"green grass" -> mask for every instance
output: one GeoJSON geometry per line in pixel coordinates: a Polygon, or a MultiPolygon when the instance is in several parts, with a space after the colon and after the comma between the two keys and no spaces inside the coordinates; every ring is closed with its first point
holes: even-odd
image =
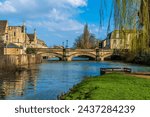
{"type": "Polygon", "coordinates": [[[61,96],[60,99],[71,100],[150,100],[150,79],[138,78],[133,76],[129,76],[124,74],[120,74],[115,73],[111,74],[107,74],[103,76],[93,77],[87,78],[80,83],[75,86],[67,93],[61,96]]]}

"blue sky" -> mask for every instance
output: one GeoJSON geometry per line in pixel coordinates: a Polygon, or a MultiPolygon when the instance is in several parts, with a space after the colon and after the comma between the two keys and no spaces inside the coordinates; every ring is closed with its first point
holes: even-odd
{"type": "MultiPolygon", "coordinates": [[[[105,18],[103,27],[99,30],[100,22],[100,18],[99,14],[100,6],[100,1],[102,0],[0,0],[0,20],[7,20],[9,21],[9,25],[22,25],[24,20],[25,21],[27,28],[27,32],[32,34],[35,27],[39,38],[43,40],[47,43],[48,46],[58,45],[62,45],[62,42],[66,42],[67,39],[69,42],[69,46],[70,48],[73,44],[74,40],[79,36],[80,36],[83,31],[84,26],[86,22],[88,23],[90,32],[94,34],[97,38],[102,39],[106,37],[107,29],[108,16],[106,15],[103,17],[105,18]]],[[[110,5],[108,5],[108,10],[106,11],[110,12],[111,1],[112,0],[107,0],[107,1],[110,5]]]]}

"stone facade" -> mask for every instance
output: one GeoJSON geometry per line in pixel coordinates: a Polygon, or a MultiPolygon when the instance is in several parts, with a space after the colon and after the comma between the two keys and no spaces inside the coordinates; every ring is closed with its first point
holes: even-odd
{"type": "Polygon", "coordinates": [[[106,39],[104,40],[103,41],[103,48],[114,49],[131,49],[132,40],[135,38],[136,38],[137,34],[137,32],[133,30],[124,30],[122,31],[116,30],[108,34],[106,39]]]}
{"type": "Polygon", "coordinates": [[[21,26],[10,26],[8,25],[8,21],[6,20],[0,20],[0,45],[1,43],[0,47],[5,48],[4,50],[4,54],[25,54],[26,47],[27,48],[47,48],[47,46],[44,41],[38,39],[35,29],[33,34],[27,34],[26,32],[26,28],[24,24],[21,26]],[[8,47],[9,44],[13,44],[17,46],[17,48],[15,47],[8,47]]]}
{"type": "Polygon", "coordinates": [[[47,48],[47,46],[43,40],[37,39],[37,48],[47,48]]]}
{"type": "MultiPolygon", "coordinates": [[[[0,39],[2,43],[2,41],[6,42],[7,39],[8,41],[8,22],[5,20],[1,20],[0,23],[0,39]]],[[[1,46],[2,46],[2,45],[1,44],[1,46]]]]}
{"type": "Polygon", "coordinates": [[[19,46],[26,46],[24,45],[25,43],[25,29],[24,31],[25,27],[26,26],[9,26],[8,29],[8,42],[6,43],[11,43],[15,44],[19,46]]]}
{"type": "Polygon", "coordinates": [[[39,55],[2,55],[4,56],[0,56],[0,61],[1,59],[0,64],[0,68],[1,72],[2,70],[6,72],[9,71],[15,71],[19,69],[24,67],[25,65],[38,64],[42,62],[41,56],[39,55]]]}

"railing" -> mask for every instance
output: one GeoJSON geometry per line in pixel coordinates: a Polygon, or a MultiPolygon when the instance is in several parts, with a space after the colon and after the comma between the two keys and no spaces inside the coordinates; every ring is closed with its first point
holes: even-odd
{"type": "Polygon", "coordinates": [[[132,69],[130,68],[100,68],[100,74],[103,75],[106,73],[118,72],[131,73],[132,71],[132,69]]]}
{"type": "MultiPolygon", "coordinates": [[[[65,49],[69,51],[73,51],[80,52],[80,51],[85,52],[83,51],[91,52],[95,52],[97,50],[95,49],[79,49],[67,48],[68,49],[64,48],[34,48],[37,50],[43,50],[41,51],[45,50],[56,51],[63,51],[61,50],[65,49]]],[[[109,49],[99,49],[99,52],[113,52],[113,50],[109,49]]]]}

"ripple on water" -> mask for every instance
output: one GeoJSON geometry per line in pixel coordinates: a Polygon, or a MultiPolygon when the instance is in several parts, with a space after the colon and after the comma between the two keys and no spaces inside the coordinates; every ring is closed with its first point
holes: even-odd
{"type": "Polygon", "coordinates": [[[150,67],[130,64],[117,62],[101,62],[89,61],[91,62],[84,61],[78,62],[80,61],[75,61],[73,62],[49,62],[31,66],[29,70],[27,71],[22,72],[14,74],[6,74],[0,73],[0,99],[4,99],[2,100],[9,99],[34,99],[32,100],[41,99],[39,100],[57,99],[57,96],[64,92],[66,92],[74,85],[80,82],[87,76],[94,76],[99,75],[99,69],[102,67],[128,67],[132,68],[134,72],[141,71],[145,71],[150,72],[150,67]]]}

